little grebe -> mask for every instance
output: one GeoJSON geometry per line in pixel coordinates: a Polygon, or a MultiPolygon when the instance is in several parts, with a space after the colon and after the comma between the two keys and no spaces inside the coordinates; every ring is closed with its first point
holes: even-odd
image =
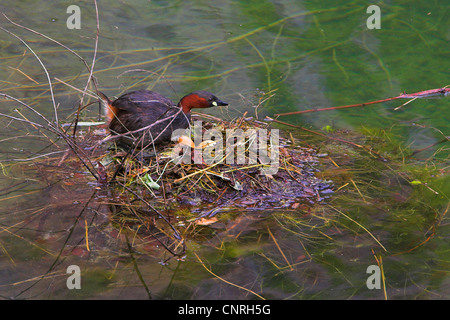
{"type": "Polygon", "coordinates": [[[167,98],[158,93],[146,90],[138,90],[123,95],[114,101],[111,101],[107,96],[100,92],[99,95],[106,109],[107,120],[109,124],[109,128],[112,134],[118,134],[122,135],[120,141],[128,145],[136,144],[144,147],[152,143],[156,145],[170,142],[173,131],[177,129],[185,129],[189,127],[191,112],[191,108],[207,108],[217,106],[224,106],[228,105],[209,92],[205,91],[195,91],[183,97],[177,105],[167,98]]]}

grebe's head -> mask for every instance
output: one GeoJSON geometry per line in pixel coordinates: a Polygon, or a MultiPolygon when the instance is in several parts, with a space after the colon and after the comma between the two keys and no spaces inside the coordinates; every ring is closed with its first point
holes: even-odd
{"type": "Polygon", "coordinates": [[[195,91],[183,97],[180,101],[178,105],[182,108],[184,113],[188,113],[194,108],[207,108],[219,106],[226,106],[229,104],[224,102],[219,99],[213,94],[207,91],[195,91]]]}

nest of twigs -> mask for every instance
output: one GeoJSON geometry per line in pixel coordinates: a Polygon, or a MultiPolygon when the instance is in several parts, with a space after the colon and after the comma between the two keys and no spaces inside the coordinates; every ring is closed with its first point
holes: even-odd
{"type": "MultiPolygon", "coordinates": [[[[208,115],[194,115],[194,120],[202,119],[202,132],[212,129],[225,134],[238,129],[248,133],[242,141],[235,140],[230,144],[232,152],[238,151],[238,143],[244,152],[244,161],[239,164],[226,162],[226,152],[214,155],[214,161],[209,163],[202,158],[200,163],[192,161],[182,162],[173,158],[174,151],[181,156],[184,150],[178,150],[182,144],[178,143],[162,146],[152,146],[143,150],[122,149],[115,145],[99,161],[103,166],[110,182],[117,182],[117,201],[129,202],[130,191],[135,199],[134,208],[138,207],[139,202],[150,205],[158,210],[181,211],[190,218],[198,219],[216,216],[219,212],[242,210],[260,210],[296,207],[303,204],[313,204],[321,201],[332,193],[332,183],[316,177],[320,157],[313,148],[301,146],[294,141],[279,134],[278,145],[272,145],[270,138],[273,134],[268,122],[259,121],[251,117],[244,117],[228,122],[208,115]],[[250,144],[256,139],[255,135],[261,128],[268,136],[268,156],[273,156],[277,151],[276,163],[263,163],[259,157],[251,159],[250,144]]],[[[192,137],[185,137],[193,147],[187,159],[191,161],[196,151],[209,152],[212,144],[222,143],[222,150],[227,150],[224,141],[206,141],[194,146],[192,137]]]]}

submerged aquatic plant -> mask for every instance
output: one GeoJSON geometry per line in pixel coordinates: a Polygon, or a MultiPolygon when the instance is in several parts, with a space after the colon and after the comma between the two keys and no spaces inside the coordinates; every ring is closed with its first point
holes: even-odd
{"type": "MultiPolygon", "coordinates": [[[[7,104],[17,106],[13,113],[2,116],[3,124],[18,134],[5,137],[2,153],[7,159],[0,162],[3,176],[9,182],[1,191],[3,208],[9,213],[2,217],[1,249],[10,267],[29,260],[42,262],[41,268],[1,287],[17,291],[7,296],[23,297],[27,293],[42,292],[65,276],[64,263],[79,263],[86,268],[84,275],[91,284],[121,291],[139,286],[147,297],[189,298],[208,297],[259,298],[321,298],[350,297],[391,298],[418,295],[447,295],[439,290],[449,277],[446,241],[435,241],[445,237],[449,198],[447,137],[439,132],[435,143],[415,149],[414,145],[403,143],[393,130],[382,130],[365,127],[360,133],[321,122],[322,132],[274,118],[263,121],[260,116],[268,110],[280,112],[275,98],[289,89],[276,87],[288,78],[294,63],[314,52],[329,53],[346,80],[352,78],[339,51],[347,40],[327,42],[325,32],[321,44],[315,40],[307,43],[311,49],[294,57],[278,58],[275,50],[287,23],[294,18],[314,15],[318,10],[296,13],[223,40],[199,43],[183,48],[151,48],[112,53],[102,58],[114,60],[109,67],[94,71],[96,54],[91,65],[74,51],[40,33],[15,25],[55,44],[81,61],[87,70],[76,77],[52,78],[52,71],[46,69],[44,83],[38,83],[23,66],[25,54],[17,67],[32,85],[13,84],[17,88],[41,93],[32,99],[20,99],[2,92],[7,104]],[[147,84],[151,89],[162,79],[168,83],[221,80],[236,71],[261,68],[267,93],[260,89],[256,100],[249,103],[255,112],[254,116],[242,115],[231,121],[197,115],[205,124],[223,131],[227,126],[246,129],[272,126],[282,130],[279,175],[260,176],[261,163],[232,166],[223,161],[210,164],[175,164],[166,152],[145,161],[126,151],[108,150],[100,142],[105,136],[105,129],[92,121],[89,127],[82,120],[97,120],[83,110],[97,102],[95,77],[108,72],[128,81],[123,90],[147,84]],[[239,53],[252,52],[260,59],[216,73],[178,73],[172,68],[181,56],[194,60],[210,50],[242,42],[247,47],[239,53]],[[65,123],[60,113],[62,108],[49,92],[55,84],[81,95],[75,111],[65,123]],[[368,265],[380,266],[383,290],[367,292],[365,284],[368,265]],[[268,54],[253,37],[271,28],[276,31],[268,54]],[[45,119],[38,104],[45,99],[51,102],[51,119],[45,119]],[[413,270],[412,258],[425,262],[419,269],[413,270]],[[17,210],[17,200],[34,197],[21,207],[17,210]],[[128,58],[141,53],[145,58],[137,63],[128,58]],[[152,70],[143,69],[155,62],[163,63],[152,70]],[[125,283],[131,273],[137,281],[125,283]],[[75,79],[87,80],[77,88],[75,79]],[[159,56],[149,59],[148,55],[155,52],[159,56]],[[275,69],[282,64],[286,70],[275,69]]],[[[40,55],[28,41],[23,42],[13,36],[35,57],[40,55]]],[[[238,93],[245,103],[252,99],[243,91],[238,93]]],[[[97,52],[98,22],[93,53],[97,52]]],[[[343,9],[335,7],[322,12],[331,13],[343,9]]],[[[313,18],[318,30],[322,29],[320,20],[313,18]]],[[[68,93],[54,90],[54,97],[68,93]]]]}

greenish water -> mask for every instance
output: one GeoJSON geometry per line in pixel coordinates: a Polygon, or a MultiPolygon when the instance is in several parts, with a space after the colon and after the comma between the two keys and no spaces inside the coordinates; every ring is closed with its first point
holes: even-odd
{"type": "MultiPolygon", "coordinates": [[[[441,143],[411,157],[410,153],[442,140],[449,135],[450,99],[417,99],[398,110],[393,109],[407,100],[399,100],[365,107],[284,117],[279,120],[319,131],[327,125],[341,133],[340,138],[370,146],[392,161],[381,162],[361,149],[327,140],[289,127],[301,145],[311,143],[329,155],[321,168],[335,183],[336,193],[325,204],[266,212],[241,211],[208,227],[201,228],[188,238],[186,258],[160,263],[170,256],[155,240],[142,233],[127,239],[104,204],[108,196],[95,191],[93,185],[76,178],[84,170],[77,168],[43,179],[31,166],[8,166],[6,160],[31,157],[46,151],[50,141],[40,131],[26,124],[2,118],[0,156],[2,160],[0,230],[0,296],[36,299],[85,299],[89,298],[140,299],[259,299],[398,299],[449,299],[450,265],[448,143],[441,143]],[[380,289],[367,289],[368,266],[381,265],[385,281],[380,289]],[[82,290],[69,290],[66,285],[68,265],[77,265],[81,268],[82,290]],[[129,249],[130,242],[135,246],[132,255],[129,249]],[[86,244],[86,225],[89,229],[86,244]]],[[[66,26],[68,1],[49,5],[28,1],[3,1],[0,8],[10,19],[65,44],[82,56],[90,66],[96,53],[94,72],[100,90],[113,97],[138,87],[156,90],[175,100],[193,90],[209,90],[231,105],[227,108],[207,112],[230,120],[247,112],[253,116],[260,98],[276,94],[256,109],[259,118],[285,112],[366,102],[449,85],[450,9],[443,1],[414,1],[378,2],[381,12],[381,29],[367,29],[366,1],[253,1],[102,1],[99,5],[100,36],[95,53],[95,7],[91,1],[77,1],[81,11],[81,29],[69,30],[66,26]]],[[[37,60],[20,40],[0,30],[0,92],[19,98],[52,120],[54,113],[46,76],[37,60]]],[[[71,87],[83,90],[89,73],[77,57],[51,41],[15,26],[2,17],[0,25],[26,41],[42,60],[50,75],[60,118],[71,119],[82,95],[71,87]]],[[[0,99],[0,112],[22,118],[15,108],[30,120],[41,121],[24,107],[0,99]]],[[[85,115],[95,119],[96,107],[92,106],[85,115]]]]}

